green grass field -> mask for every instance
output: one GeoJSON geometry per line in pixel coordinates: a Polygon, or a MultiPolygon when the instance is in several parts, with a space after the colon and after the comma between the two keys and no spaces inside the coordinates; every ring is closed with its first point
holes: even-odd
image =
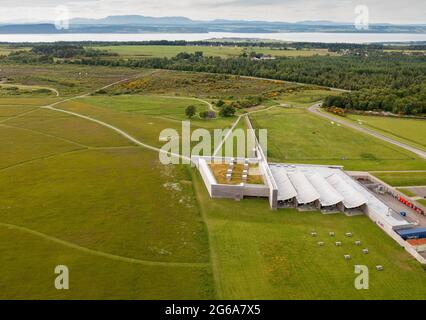
{"type": "Polygon", "coordinates": [[[426,186],[426,172],[372,172],[375,176],[392,186],[404,187],[405,186],[426,186]]]}
{"type": "Polygon", "coordinates": [[[316,102],[320,101],[331,94],[331,90],[323,90],[317,89],[319,90],[306,90],[298,91],[294,93],[285,94],[276,99],[276,101],[282,104],[285,104],[289,106],[300,107],[308,107],[312,105],[316,102]]]}
{"type": "Polygon", "coordinates": [[[123,95],[121,96],[116,96],[112,97],[108,96],[97,96],[82,100],[90,102],[93,105],[112,109],[117,111],[137,113],[152,116],[163,117],[178,120],[187,120],[185,113],[185,108],[191,105],[197,107],[197,112],[208,111],[209,109],[208,105],[200,101],[189,98],[181,97],[166,97],[151,95],[145,95],[141,96],[135,95],[123,95]]]}
{"type": "Polygon", "coordinates": [[[198,173],[194,172],[193,176],[201,209],[206,219],[210,234],[211,247],[218,298],[225,299],[423,299],[426,293],[426,273],[415,260],[365,216],[347,217],[341,214],[323,216],[320,212],[300,213],[294,210],[270,211],[267,201],[248,199],[241,201],[210,199],[198,173]],[[354,264],[360,264],[368,266],[370,270],[370,290],[360,290],[354,289],[354,264]],[[354,239],[362,241],[364,247],[368,247],[371,254],[365,255],[361,253],[361,248],[354,245],[354,239]],[[384,265],[385,271],[376,272],[375,265],[384,265]],[[328,235],[328,231],[335,231],[336,237],[331,239],[328,235]],[[343,235],[347,232],[353,232],[354,238],[348,238],[343,235]],[[343,242],[343,247],[336,247],[334,242],[339,240],[343,242]],[[349,262],[343,258],[344,254],[350,254],[352,258],[349,262]],[[315,229],[319,236],[314,238],[309,234],[315,229]],[[318,247],[317,241],[325,241],[325,247],[318,247]]]}
{"type": "Polygon", "coordinates": [[[277,107],[267,111],[253,114],[251,117],[256,128],[268,128],[268,155],[270,160],[279,162],[327,164],[342,165],[349,170],[420,170],[426,169],[426,162],[413,154],[390,144],[348,128],[331,124],[330,122],[314,115],[303,109],[286,109],[277,107]]]}
{"type": "Polygon", "coordinates": [[[408,144],[421,149],[426,150],[426,144],[425,140],[426,134],[426,120],[388,117],[374,116],[352,115],[348,115],[348,118],[354,121],[363,123],[362,125],[375,130],[382,134],[391,138],[408,144]]]}
{"type": "MultiPolygon", "coordinates": [[[[181,165],[161,165],[157,152],[136,145],[108,127],[76,116],[41,108],[59,99],[55,97],[0,97],[0,179],[2,183],[0,190],[0,299],[410,299],[420,299],[426,296],[426,273],[419,264],[365,216],[323,215],[317,212],[299,213],[293,210],[271,211],[265,199],[247,199],[242,202],[210,199],[196,169],[181,165]],[[360,291],[354,289],[354,264],[366,264],[370,269],[370,290],[360,291]],[[54,287],[54,268],[61,263],[70,268],[70,291],[57,291],[54,287]],[[352,242],[356,237],[371,251],[364,256],[352,242]],[[336,238],[345,243],[338,249],[328,236],[328,231],[336,231],[336,238]],[[378,263],[386,267],[382,273],[373,269],[378,263]],[[342,235],[346,232],[354,232],[354,238],[350,240],[342,235]],[[314,228],[320,234],[317,239],[309,235],[314,228]],[[344,261],[343,254],[352,254],[352,260],[344,261]],[[321,239],[327,244],[320,248],[316,243],[321,239]]],[[[142,73],[146,82],[138,95],[107,95],[123,88],[119,85],[104,93],[62,103],[55,107],[88,116],[115,126],[150,146],[162,147],[159,135],[164,128],[175,129],[180,135],[185,106],[195,104],[200,111],[208,108],[207,104],[192,98],[245,97],[254,93],[283,89],[287,84],[222,76],[209,78],[204,75],[170,72],[160,72],[147,76],[150,71],[91,67],[65,66],[63,70],[50,66],[31,66],[25,81],[23,67],[6,66],[5,70],[19,83],[51,87],[68,96],[89,92],[133,74],[142,73]],[[62,83],[69,75],[87,71],[90,75],[85,80],[62,83]]],[[[343,164],[352,169],[375,170],[426,169],[425,162],[400,149],[346,128],[334,126],[302,109],[275,108],[251,115],[256,127],[269,129],[269,158],[278,161],[343,164]]],[[[210,130],[230,127],[237,117],[209,120],[191,119],[192,129],[203,128],[210,130]]],[[[383,178],[393,183],[424,184],[424,173],[398,173],[383,178]]],[[[304,92],[288,98],[298,104],[309,103],[323,93],[304,92]]],[[[237,128],[246,129],[242,118],[237,128]]]]}
{"type": "Polygon", "coordinates": [[[2,183],[8,187],[1,190],[0,210],[1,214],[0,235],[15,244],[2,249],[4,259],[1,268],[1,297],[58,298],[181,298],[208,298],[214,293],[211,281],[207,235],[192,193],[191,179],[184,167],[174,166],[165,167],[159,163],[157,153],[132,147],[65,153],[0,171],[2,183]],[[66,295],[54,290],[52,281],[42,282],[53,276],[53,267],[60,261],[68,265],[75,277],[74,286],[66,295]],[[35,235],[27,231],[11,229],[5,224],[26,228],[41,234],[35,235]],[[29,276],[27,280],[15,285],[20,271],[29,276]],[[42,273],[40,277],[35,277],[30,272],[42,273]],[[120,258],[136,260],[140,262],[129,262],[120,258]],[[19,265],[28,261],[30,267],[19,265]],[[154,200],[168,198],[167,202],[154,200]],[[24,251],[31,251],[30,255],[24,255],[24,251]],[[101,283],[112,281],[111,285],[101,283]]]}
{"type": "Polygon", "coordinates": [[[402,188],[398,188],[399,191],[410,197],[415,197],[416,195],[416,194],[409,190],[410,189],[402,188]]]}
{"type": "Polygon", "coordinates": [[[226,46],[222,47],[204,46],[185,46],[143,45],[120,45],[116,46],[93,46],[94,49],[106,50],[118,54],[122,57],[127,59],[132,58],[166,57],[169,58],[173,57],[182,52],[193,53],[201,50],[205,56],[215,56],[225,58],[238,56],[245,52],[255,51],[257,53],[269,54],[278,57],[291,57],[302,56],[325,55],[335,55],[334,53],[330,53],[327,49],[297,50],[292,49],[284,50],[265,48],[247,48],[226,46]]]}

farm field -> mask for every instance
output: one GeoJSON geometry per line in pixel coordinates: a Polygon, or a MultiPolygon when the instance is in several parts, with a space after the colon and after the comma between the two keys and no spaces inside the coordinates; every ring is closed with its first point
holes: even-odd
{"type": "Polygon", "coordinates": [[[213,269],[216,275],[217,294],[219,299],[380,299],[420,299],[426,295],[426,288],[423,284],[426,280],[426,273],[417,262],[365,216],[347,217],[341,214],[323,215],[319,212],[301,213],[291,210],[270,211],[267,201],[250,199],[241,201],[210,199],[200,176],[194,170],[193,177],[199,202],[209,229],[213,262],[213,269]],[[354,285],[354,264],[367,265],[370,269],[370,290],[355,290],[354,285]],[[353,243],[355,239],[362,241],[363,246],[369,248],[371,254],[365,255],[353,243]],[[385,266],[385,272],[377,272],[374,268],[379,264],[385,266]],[[343,254],[350,254],[353,258],[349,261],[344,260],[343,254]],[[348,238],[343,235],[347,232],[353,232],[354,238],[348,238]],[[328,235],[329,231],[335,231],[336,237],[331,239],[328,235]],[[343,247],[336,247],[334,241],[343,241],[343,247]],[[319,234],[314,239],[310,234],[313,229],[319,234]],[[317,241],[325,241],[325,247],[318,247],[317,241]]]}
{"type": "Polygon", "coordinates": [[[291,57],[302,56],[325,55],[335,55],[334,53],[330,53],[327,49],[317,49],[307,50],[309,49],[296,50],[292,49],[288,50],[284,50],[265,48],[259,48],[255,47],[246,49],[247,48],[226,46],[221,47],[215,46],[173,46],[151,45],[121,45],[117,46],[96,46],[90,47],[95,49],[104,50],[117,54],[124,58],[131,59],[138,58],[161,57],[171,58],[182,52],[193,53],[199,51],[203,52],[204,56],[215,56],[225,58],[238,56],[245,52],[255,51],[257,53],[269,54],[278,57],[291,57]]]}
{"type": "Polygon", "coordinates": [[[298,163],[311,163],[335,165],[342,165],[348,170],[362,170],[366,171],[377,170],[426,170],[426,161],[409,152],[377,139],[342,126],[338,126],[314,115],[303,109],[286,109],[277,107],[263,112],[255,113],[251,115],[255,128],[268,128],[268,156],[271,161],[298,163]]]}
{"type": "Polygon", "coordinates": [[[360,121],[363,125],[375,130],[384,135],[396,140],[406,143],[422,150],[426,150],[426,143],[424,137],[426,137],[426,120],[416,119],[397,118],[391,117],[369,116],[349,114],[347,117],[351,120],[358,122],[360,121]]]}

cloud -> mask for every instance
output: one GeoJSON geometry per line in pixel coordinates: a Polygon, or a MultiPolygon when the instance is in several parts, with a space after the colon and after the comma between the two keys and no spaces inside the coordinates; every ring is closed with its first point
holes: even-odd
{"type": "Polygon", "coordinates": [[[426,23],[424,16],[426,9],[426,1],[422,0],[390,0],[386,1],[382,0],[180,0],[172,2],[168,0],[40,0],[36,1],[24,0],[2,0],[2,10],[0,10],[0,21],[6,21],[13,17],[17,20],[26,20],[31,21],[52,19],[55,6],[64,5],[69,7],[71,17],[91,17],[98,18],[110,15],[137,14],[155,16],[184,16],[194,19],[234,19],[284,21],[317,20],[350,21],[355,19],[355,5],[364,4],[369,7],[371,22],[410,23],[426,23]]]}

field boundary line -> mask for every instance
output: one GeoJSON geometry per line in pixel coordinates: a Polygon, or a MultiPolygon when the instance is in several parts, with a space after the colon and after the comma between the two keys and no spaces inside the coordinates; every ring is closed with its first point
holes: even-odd
{"type": "Polygon", "coordinates": [[[92,255],[96,255],[114,260],[136,264],[151,266],[167,266],[186,267],[203,268],[209,265],[206,263],[196,263],[174,262],[165,262],[145,260],[120,256],[92,249],[86,248],[76,244],[50,236],[40,232],[24,227],[12,224],[4,223],[0,222],[0,226],[9,229],[16,230],[34,235],[49,241],[57,243],[67,247],[81,251],[92,255]]]}
{"type": "Polygon", "coordinates": [[[91,149],[85,148],[81,149],[78,149],[62,152],[44,156],[28,160],[23,161],[9,166],[4,167],[0,167],[0,172],[15,168],[15,167],[19,167],[27,164],[44,160],[52,158],[57,156],[74,153],[87,151],[91,149]]]}
{"type": "Polygon", "coordinates": [[[0,122],[0,126],[10,128],[12,128],[38,134],[52,138],[65,142],[79,146],[83,148],[90,148],[90,146],[85,145],[78,142],[74,141],[64,138],[54,135],[42,132],[37,130],[25,128],[8,124],[1,124],[0,122]]]}
{"type": "Polygon", "coordinates": [[[184,159],[191,161],[191,159],[187,157],[182,155],[169,152],[147,144],[140,141],[124,131],[112,125],[97,119],[87,116],[74,112],[56,108],[52,106],[47,106],[43,108],[55,111],[61,112],[72,115],[94,122],[110,129],[116,132],[130,141],[137,145],[153,151],[184,159]]]}
{"type": "Polygon", "coordinates": [[[5,119],[0,120],[0,124],[4,123],[10,120],[11,120],[24,116],[24,115],[32,113],[39,110],[41,108],[38,106],[32,109],[7,118],[5,119]]]}

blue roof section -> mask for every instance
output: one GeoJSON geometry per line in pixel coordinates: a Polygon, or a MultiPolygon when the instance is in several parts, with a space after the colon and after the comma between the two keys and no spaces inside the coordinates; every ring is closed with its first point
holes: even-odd
{"type": "Polygon", "coordinates": [[[397,230],[397,233],[402,236],[415,234],[422,233],[426,233],[426,228],[412,228],[410,229],[405,229],[397,230]]]}

